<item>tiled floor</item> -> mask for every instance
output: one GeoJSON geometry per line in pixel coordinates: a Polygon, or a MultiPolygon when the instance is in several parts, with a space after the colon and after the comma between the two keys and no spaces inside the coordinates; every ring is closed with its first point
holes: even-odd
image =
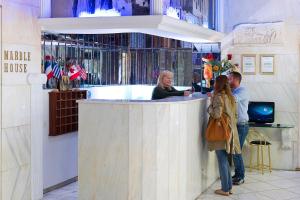
{"type": "MultiPolygon", "coordinates": [[[[290,171],[274,171],[271,173],[266,173],[262,175],[256,172],[247,172],[245,183],[239,186],[234,186],[233,191],[234,194],[227,197],[217,195],[213,194],[215,189],[219,189],[220,185],[220,181],[218,181],[214,184],[205,192],[196,200],[257,200],[300,200],[300,172],[290,171]]],[[[77,182],[46,194],[45,195],[44,200],[77,200],[78,192],[78,186],[77,182]]]]}
{"type": "Polygon", "coordinates": [[[246,176],[245,183],[239,186],[233,186],[233,192],[234,194],[227,197],[216,195],[214,193],[215,190],[220,188],[220,181],[218,181],[214,184],[196,200],[227,200],[225,199],[234,200],[300,200],[300,172],[290,171],[274,171],[271,174],[266,172],[263,176],[261,173],[253,172],[247,172],[246,176]]]}

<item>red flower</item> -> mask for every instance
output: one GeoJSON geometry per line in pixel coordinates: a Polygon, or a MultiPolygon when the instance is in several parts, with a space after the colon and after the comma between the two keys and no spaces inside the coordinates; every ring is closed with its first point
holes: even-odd
{"type": "Polygon", "coordinates": [[[210,61],[214,60],[214,57],[212,53],[210,53],[206,56],[205,57],[206,59],[210,61]]]}
{"type": "Polygon", "coordinates": [[[232,54],[227,54],[227,60],[231,60],[232,58],[232,54]]]}
{"type": "Polygon", "coordinates": [[[51,56],[50,55],[46,55],[45,58],[45,60],[50,61],[51,60],[51,56]]]}

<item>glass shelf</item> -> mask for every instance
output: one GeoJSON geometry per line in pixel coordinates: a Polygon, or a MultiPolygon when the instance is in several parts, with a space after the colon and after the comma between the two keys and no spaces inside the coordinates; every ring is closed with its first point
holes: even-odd
{"type": "Polygon", "coordinates": [[[249,123],[249,127],[260,128],[292,128],[296,127],[294,125],[284,124],[261,124],[249,123]]]}

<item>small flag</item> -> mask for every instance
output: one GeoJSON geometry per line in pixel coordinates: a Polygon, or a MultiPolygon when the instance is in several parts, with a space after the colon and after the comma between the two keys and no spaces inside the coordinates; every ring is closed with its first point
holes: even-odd
{"type": "Polygon", "coordinates": [[[87,78],[87,74],[84,68],[79,66],[78,64],[77,69],[78,69],[80,73],[80,77],[84,80],[88,79],[87,78]]]}
{"type": "Polygon", "coordinates": [[[76,66],[74,65],[72,65],[69,70],[68,76],[69,76],[71,81],[79,77],[80,76],[80,72],[76,66]]]}
{"type": "Polygon", "coordinates": [[[60,79],[62,75],[62,71],[60,67],[57,62],[54,62],[53,72],[53,76],[57,78],[58,79],[60,79]]]}
{"type": "Polygon", "coordinates": [[[44,66],[45,68],[45,72],[47,76],[47,80],[51,79],[53,76],[54,75],[52,69],[51,65],[51,61],[47,59],[45,62],[44,66]]]}

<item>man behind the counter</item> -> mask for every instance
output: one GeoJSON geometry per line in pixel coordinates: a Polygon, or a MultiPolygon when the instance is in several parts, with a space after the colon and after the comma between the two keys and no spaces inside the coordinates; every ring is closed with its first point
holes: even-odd
{"type": "MultiPolygon", "coordinates": [[[[249,130],[248,121],[249,119],[247,111],[248,111],[249,97],[247,90],[243,87],[240,86],[240,85],[242,78],[241,74],[238,72],[232,71],[228,76],[230,86],[237,103],[238,113],[238,119],[237,126],[240,143],[240,147],[242,148],[249,130]]],[[[239,185],[244,183],[245,173],[244,163],[243,161],[242,154],[236,154],[232,156],[234,157],[233,158],[235,169],[235,175],[234,175],[232,180],[234,185],[239,185]]]]}
{"type": "Polygon", "coordinates": [[[190,95],[190,91],[179,91],[175,89],[172,85],[173,75],[174,74],[170,71],[169,71],[166,70],[161,72],[158,79],[158,83],[156,87],[154,89],[152,95],[152,100],[162,99],[167,97],[174,96],[188,96],[190,95]]]}

